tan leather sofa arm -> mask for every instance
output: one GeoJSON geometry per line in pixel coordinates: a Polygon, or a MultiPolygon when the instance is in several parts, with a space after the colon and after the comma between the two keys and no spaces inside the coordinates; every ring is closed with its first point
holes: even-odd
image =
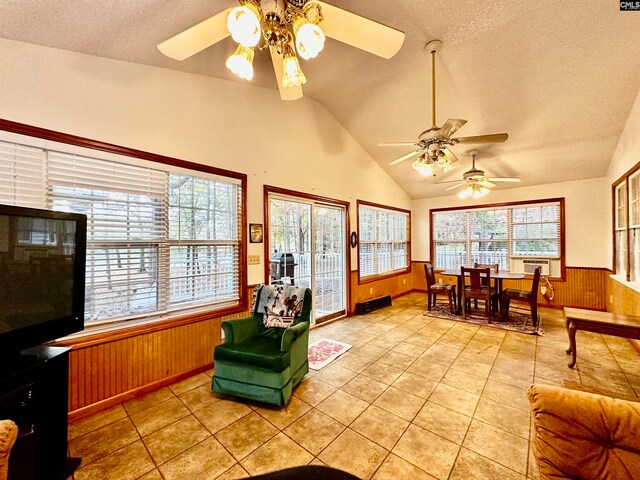
{"type": "Polygon", "coordinates": [[[6,480],[8,473],[9,454],[16,440],[18,432],[18,429],[15,423],[9,420],[0,421],[0,480],[6,480]]]}

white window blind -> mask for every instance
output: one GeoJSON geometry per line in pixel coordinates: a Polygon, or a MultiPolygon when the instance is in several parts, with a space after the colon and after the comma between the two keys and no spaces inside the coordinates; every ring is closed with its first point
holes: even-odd
{"type": "Polygon", "coordinates": [[[161,165],[144,166],[121,162],[0,142],[0,203],[43,208],[86,214],[88,218],[85,317],[86,322],[106,322],[131,318],[159,317],[167,313],[213,305],[234,305],[240,299],[241,269],[240,261],[242,214],[242,189],[239,181],[183,169],[172,171],[172,167],[161,165]]]}
{"type": "Polygon", "coordinates": [[[627,243],[628,239],[627,232],[627,183],[623,182],[615,188],[615,245],[616,253],[615,264],[616,273],[622,275],[626,276],[627,270],[627,258],[628,252],[627,243]]]}
{"type": "Polygon", "coordinates": [[[0,142],[0,204],[37,208],[45,208],[45,193],[44,160],[45,152],[41,149],[5,142],[0,142]]]}
{"type": "Polygon", "coordinates": [[[386,274],[405,269],[409,267],[409,240],[408,236],[410,219],[408,213],[375,207],[360,205],[358,210],[359,218],[359,269],[361,277],[386,274]]]}
{"type": "Polygon", "coordinates": [[[640,282],[640,170],[629,177],[629,231],[630,261],[630,280],[634,282],[640,282]]]}
{"type": "Polygon", "coordinates": [[[483,264],[498,264],[500,269],[509,270],[511,259],[517,257],[542,257],[559,259],[561,250],[561,213],[560,202],[522,204],[521,205],[455,210],[447,210],[432,212],[432,244],[435,264],[438,268],[451,269],[465,265],[472,266],[476,263],[483,264]]]}

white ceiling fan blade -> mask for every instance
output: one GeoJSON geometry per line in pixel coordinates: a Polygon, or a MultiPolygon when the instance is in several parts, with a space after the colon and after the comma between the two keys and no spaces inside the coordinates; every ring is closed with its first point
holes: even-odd
{"type": "Polygon", "coordinates": [[[326,35],[339,41],[387,59],[392,58],[399,50],[404,42],[405,34],[400,31],[321,1],[317,1],[322,10],[323,19],[320,26],[326,35]]]}
{"type": "Polygon", "coordinates": [[[417,155],[423,151],[423,149],[418,149],[405,155],[389,163],[389,165],[394,165],[404,161],[416,155],[417,155]]]}
{"type": "Polygon", "coordinates": [[[452,190],[466,184],[468,182],[463,182],[465,181],[461,182],[460,182],[455,185],[452,186],[445,189],[445,191],[452,190]]]}
{"type": "Polygon", "coordinates": [[[282,100],[291,101],[299,99],[303,97],[303,93],[302,86],[292,87],[285,87],[282,85],[283,69],[283,56],[277,52],[276,47],[271,47],[269,48],[280,94],[282,100]]]}
{"type": "Polygon", "coordinates": [[[460,128],[468,122],[466,120],[458,119],[448,119],[443,126],[439,129],[439,135],[444,137],[449,138],[460,128]]]}
{"type": "Polygon", "coordinates": [[[182,61],[197,53],[222,40],[229,36],[230,34],[227,28],[227,17],[232,8],[229,8],[186,30],[158,44],[157,48],[165,55],[176,60],[182,61]]]}
{"type": "Polygon", "coordinates": [[[487,180],[483,180],[483,181],[476,182],[480,185],[487,188],[492,188],[496,186],[495,183],[493,183],[487,180]]]}
{"type": "Polygon", "coordinates": [[[399,147],[414,146],[417,144],[414,142],[383,142],[376,145],[379,147],[399,147]]]}
{"type": "Polygon", "coordinates": [[[521,179],[516,177],[494,177],[492,178],[488,178],[489,181],[496,182],[500,182],[517,183],[521,182],[521,179]]]}
{"type": "Polygon", "coordinates": [[[501,133],[499,134],[493,134],[476,136],[456,138],[456,143],[468,143],[472,144],[493,143],[500,143],[505,142],[508,138],[508,133],[501,133]]]}
{"type": "Polygon", "coordinates": [[[454,163],[458,161],[458,159],[449,149],[445,148],[442,149],[442,150],[444,154],[444,157],[452,163],[454,163]]]}

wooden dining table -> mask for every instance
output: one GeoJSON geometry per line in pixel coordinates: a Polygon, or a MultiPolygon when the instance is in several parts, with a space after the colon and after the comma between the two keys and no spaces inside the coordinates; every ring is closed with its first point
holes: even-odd
{"type": "MultiPolygon", "coordinates": [[[[502,270],[496,272],[492,271],[490,274],[490,279],[495,281],[496,291],[499,295],[502,291],[502,284],[503,280],[520,280],[525,278],[525,275],[521,273],[514,273],[502,270]]],[[[464,281],[462,277],[461,268],[439,271],[438,271],[437,275],[448,276],[453,276],[457,277],[457,313],[461,315],[462,307],[462,293],[464,281]]]]}

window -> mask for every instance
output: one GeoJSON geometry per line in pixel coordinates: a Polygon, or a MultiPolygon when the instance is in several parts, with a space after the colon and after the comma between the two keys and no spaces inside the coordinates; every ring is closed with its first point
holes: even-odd
{"type": "Polygon", "coordinates": [[[461,209],[431,209],[431,256],[436,267],[446,269],[458,268],[462,266],[471,266],[475,263],[486,264],[498,264],[500,269],[522,272],[526,271],[524,261],[534,259],[548,265],[548,272],[554,276],[560,276],[563,262],[562,256],[563,248],[562,229],[563,215],[563,199],[553,199],[540,201],[481,207],[472,207],[461,209]]]}
{"type": "MultiPolygon", "coordinates": [[[[223,177],[203,172],[119,157],[115,161],[0,142],[0,200],[5,203],[87,214],[87,253],[85,303],[85,324],[135,318],[159,317],[196,308],[239,305],[241,297],[242,183],[240,179],[223,177]]],[[[40,242],[49,241],[43,237],[40,242]]]]}
{"type": "Polygon", "coordinates": [[[359,274],[360,278],[388,275],[408,271],[410,267],[410,211],[373,204],[358,200],[359,260],[359,274]]]}
{"type": "Polygon", "coordinates": [[[616,182],[613,186],[614,218],[614,263],[615,273],[630,282],[640,282],[640,162],[628,173],[616,182]]]}

